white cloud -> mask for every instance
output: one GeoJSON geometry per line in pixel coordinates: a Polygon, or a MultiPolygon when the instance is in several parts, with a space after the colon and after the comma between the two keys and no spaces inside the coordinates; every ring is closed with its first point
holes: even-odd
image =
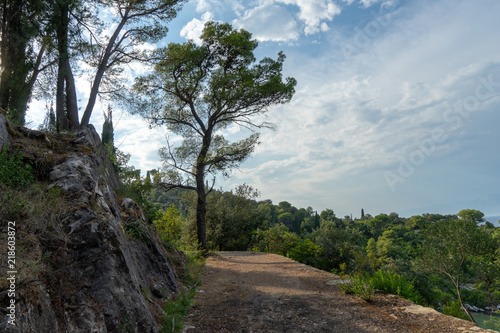
{"type": "Polygon", "coordinates": [[[239,15],[246,9],[244,0],[195,0],[196,6],[196,12],[200,13],[209,11],[214,12],[218,14],[222,13],[226,13],[230,10],[239,15]]]}
{"type": "Polygon", "coordinates": [[[209,1],[205,0],[197,0],[196,11],[199,12],[205,12],[209,10],[210,9],[210,5],[209,1]]]}
{"type": "Polygon", "coordinates": [[[377,3],[383,1],[381,0],[360,0],[360,3],[365,7],[363,8],[367,8],[377,3]]]}
{"type": "Polygon", "coordinates": [[[206,22],[213,20],[214,16],[211,12],[206,12],[202,15],[201,20],[194,18],[184,26],[180,32],[180,36],[189,40],[193,40],[197,45],[201,44],[201,40],[200,37],[203,30],[206,22]]]}
{"type": "MultiPolygon", "coordinates": [[[[269,113],[269,120],[279,125],[278,133],[265,133],[253,159],[233,174],[233,183],[247,182],[272,199],[287,200],[303,207],[316,201],[323,208],[341,207],[345,213],[353,212],[356,204],[376,207],[375,215],[385,210],[407,209],[418,205],[425,206],[445,196],[450,200],[459,200],[462,192],[454,184],[457,180],[442,163],[446,162],[458,170],[462,164],[454,159],[475,141],[478,149],[486,151],[492,140],[484,128],[493,128],[492,119],[500,119],[496,111],[500,104],[500,45],[491,42],[500,27],[495,15],[500,9],[498,3],[486,11],[465,1],[449,6],[451,1],[408,8],[404,11],[394,13],[389,25],[348,62],[339,61],[333,49],[339,45],[338,40],[332,43],[332,51],[319,57],[304,59],[303,55],[288,54],[287,61],[299,83],[296,94],[290,104],[279,107],[269,113]],[[431,137],[434,129],[442,129],[447,137],[447,141],[436,143],[433,151],[404,183],[399,183],[396,193],[391,193],[383,172],[397,170],[401,158],[406,159],[431,137]],[[444,120],[444,114],[451,112],[456,105],[473,98],[481,78],[486,79],[491,73],[498,86],[491,97],[479,103],[476,109],[463,117],[455,113],[453,122],[444,120]],[[432,184],[424,177],[432,177],[432,184]],[[442,184],[439,190],[435,184],[442,184]]],[[[473,178],[486,188],[493,188],[481,175],[468,174],[473,178]]],[[[491,154],[485,153],[485,159],[492,159],[491,154]]],[[[487,88],[481,88],[480,93],[487,93],[487,88]]]]}
{"type": "Polygon", "coordinates": [[[295,5],[299,7],[299,19],[305,23],[305,27],[304,30],[306,35],[314,34],[319,32],[322,22],[327,21],[331,21],[337,15],[341,13],[341,9],[331,0],[277,0],[277,2],[283,3],[289,5],[295,5]]]}
{"type": "Polygon", "coordinates": [[[394,0],[390,0],[383,2],[381,6],[382,9],[387,8],[388,8],[392,7],[396,5],[396,1],[394,0]]]}
{"type": "Polygon", "coordinates": [[[253,37],[260,41],[289,41],[298,39],[299,35],[299,29],[297,24],[293,18],[287,10],[277,5],[267,3],[246,11],[243,17],[233,21],[233,25],[237,28],[242,28],[249,31],[253,34],[253,37]]]}

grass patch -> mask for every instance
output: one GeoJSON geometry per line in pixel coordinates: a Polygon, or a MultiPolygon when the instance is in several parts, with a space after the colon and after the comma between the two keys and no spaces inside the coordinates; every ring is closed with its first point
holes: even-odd
{"type": "Polygon", "coordinates": [[[164,324],[161,330],[162,333],[174,333],[181,332],[184,326],[184,319],[192,303],[195,293],[195,288],[193,287],[187,291],[182,293],[173,301],[167,302],[164,308],[165,313],[165,317],[164,324]]]}
{"type": "MultiPolygon", "coordinates": [[[[39,279],[42,274],[46,272],[49,258],[44,252],[49,251],[43,244],[48,239],[64,240],[66,236],[59,222],[62,216],[71,210],[72,203],[67,201],[59,187],[48,188],[49,184],[45,182],[36,182],[24,187],[7,186],[0,184],[0,221],[0,240],[5,240],[7,233],[7,221],[15,221],[16,233],[16,269],[18,273],[18,283],[20,287],[31,283],[39,279]]],[[[7,257],[0,259],[0,269],[7,271],[7,257]]],[[[7,287],[7,281],[3,278],[0,282],[0,289],[7,287]]]]}
{"type": "Polygon", "coordinates": [[[179,295],[172,301],[167,301],[164,308],[165,314],[164,324],[161,330],[162,333],[172,333],[181,332],[184,326],[184,319],[193,301],[196,291],[196,287],[201,284],[201,277],[203,273],[206,259],[202,251],[199,251],[196,247],[184,245],[182,248],[185,252],[187,260],[184,273],[182,277],[182,281],[189,289],[179,295]]]}

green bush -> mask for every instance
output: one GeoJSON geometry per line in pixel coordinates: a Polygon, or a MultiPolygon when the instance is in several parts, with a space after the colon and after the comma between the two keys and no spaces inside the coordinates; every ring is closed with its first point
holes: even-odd
{"type": "Polygon", "coordinates": [[[485,291],[478,290],[476,289],[472,290],[466,289],[461,289],[461,294],[463,302],[472,305],[483,308],[489,305],[489,294],[485,291]]]}
{"type": "Polygon", "coordinates": [[[492,315],[490,315],[490,319],[483,322],[483,324],[482,328],[485,328],[494,330],[500,332],[500,318],[498,318],[498,315],[500,315],[500,311],[496,311],[497,317],[495,317],[492,315]]]}
{"type": "Polygon", "coordinates": [[[158,233],[161,237],[164,243],[174,243],[180,239],[182,229],[182,225],[184,221],[180,212],[173,203],[165,210],[161,209],[156,212],[156,217],[153,221],[153,225],[154,224],[158,233]]]}
{"type": "Polygon", "coordinates": [[[288,257],[296,261],[319,268],[322,268],[324,265],[321,259],[324,251],[322,247],[314,243],[309,239],[297,239],[294,247],[289,250],[288,257]]]}
{"type": "Polygon", "coordinates": [[[371,301],[372,296],[374,288],[370,281],[369,276],[365,275],[354,275],[349,277],[343,276],[344,282],[339,285],[340,289],[347,294],[353,294],[359,297],[368,302],[371,301]]]}
{"type": "Polygon", "coordinates": [[[470,319],[466,313],[461,307],[459,300],[455,300],[443,305],[443,314],[452,316],[458,318],[470,321],[470,319]]]}
{"type": "Polygon", "coordinates": [[[370,282],[374,288],[383,291],[393,294],[398,295],[415,303],[421,304],[423,300],[421,296],[415,288],[412,281],[409,281],[405,276],[401,276],[392,272],[388,270],[383,270],[379,269],[378,271],[374,273],[370,280],[370,282]]]}
{"type": "Polygon", "coordinates": [[[25,187],[29,185],[33,182],[35,177],[31,170],[31,166],[23,163],[22,158],[22,154],[18,152],[11,154],[7,154],[8,145],[5,146],[0,156],[0,182],[8,186],[25,187]]]}
{"type": "Polygon", "coordinates": [[[132,222],[123,225],[124,229],[129,237],[134,238],[146,244],[147,244],[149,239],[148,234],[147,226],[140,220],[137,220],[132,222]]]}

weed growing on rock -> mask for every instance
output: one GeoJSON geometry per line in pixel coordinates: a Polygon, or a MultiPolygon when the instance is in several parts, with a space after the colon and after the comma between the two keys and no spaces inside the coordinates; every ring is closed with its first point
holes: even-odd
{"type": "Polygon", "coordinates": [[[167,301],[164,308],[165,313],[164,322],[161,332],[163,333],[178,332],[182,331],[184,324],[184,319],[193,301],[196,291],[196,287],[200,285],[206,258],[198,248],[191,246],[185,253],[188,260],[187,260],[184,273],[182,277],[182,281],[189,289],[178,296],[172,301],[167,301]]]}
{"type": "Polygon", "coordinates": [[[131,324],[128,318],[125,315],[125,323],[117,329],[120,331],[126,332],[129,333],[133,333],[133,328],[132,330],[131,324]]]}
{"type": "Polygon", "coordinates": [[[18,152],[11,154],[7,154],[8,145],[5,145],[4,149],[0,155],[0,181],[7,186],[25,187],[31,184],[34,180],[34,175],[31,166],[22,162],[22,153],[18,152]]]}
{"type": "Polygon", "coordinates": [[[124,224],[124,229],[129,237],[134,238],[142,242],[147,244],[148,240],[148,232],[147,227],[141,220],[137,220],[132,222],[124,224]]]}

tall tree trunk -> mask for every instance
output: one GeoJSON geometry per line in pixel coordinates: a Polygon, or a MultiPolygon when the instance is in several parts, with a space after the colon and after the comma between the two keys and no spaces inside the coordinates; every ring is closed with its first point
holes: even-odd
{"type": "Polygon", "coordinates": [[[32,62],[31,54],[27,54],[29,44],[40,32],[40,28],[36,23],[36,18],[43,10],[36,5],[40,5],[36,1],[16,0],[4,0],[2,8],[2,31],[0,53],[2,64],[2,72],[0,76],[0,104],[3,108],[8,109],[11,119],[15,124],[24,125],[27,106],[30,99],[34,83],[38,75],[41,62],[45,49],[45,45],[42,46],[34,62],[32,62]]]}
{"type": "Polygon", "coordinates": [[[59,58],[59,63],[57,79],[56,96],[56,127],[58,134],[62,130],[66,130],[68,126],[67,125],[67,120],[65,110],[65,97],[64,88],[65,86],[64,75],[60,59],[59,58]]]}
{"type": "Polygon", "coordinates": [[[57,14],[55,15],[57,27],[56,26],[58,53],[59,53],[56,98],[56,107],[57,129],[59,132],[61,130],[74,129],[78,127],[78,115],[76,93],[74,81],[69,61],[68,42],[69,18],[69,2],[66,0],[57,1],[56,8],[57,14]]]}
{"type": "Polygon", "coordinates": [[[198,196],[196,216],[197,220],[197,232],[199,244],[201,245],[202,251],[206,254],[208,251],[208,247],[206,235],[206,192],[204,179],[205,173],[205,161],[211,144],[212,126],[205,131],[202,141],[202,147],[198,156],[196,168],[196,187],[198,196]]]}
{"type": "Polygon", "coordinates": [[[6,30],[8,31],[7,50],[8,65],[6,69],[10,73],[6,73],[6,87],[9,91],[7,95],[9,101],[4,101],[8,108],[11,120],[15,124],[20,125],[24,125],[24,118],[25,110],[19,108],[20,103],[24,98],[25,93],[24,88],[29,71],[29,68],[27,64],[26,53],[29,38],[22,30],[23,21],[22,2],[13,2],[9,11],[10,18],[8,20],[6,30]]]}
{"type": "Polygon", "coordinates": [[[2,6],[2,24],[1,28],[0,55],[1,69],[0,78],[0,107],[4,109],[8,109],[9,93],[8,85],[10,72],[9,54],[8,49],[9,33],[7,29],[8,25],[8,21],[9,11],[8,4],[7,0],[4,0],[2,6]]]}
{"type": "Polygon", "coordinates": [[[45,52],[46,47],[46,43],[43,43],[38,53],[34,67],[31,76],[27,81],[23,87],[21,95],[14,106],[18,111],[22,118],[24,124],[24,120],[26,113],[27,109],[29,100],[30,100],[34,85],[41,70],[40,67],[43,56],[45,52]]]}
{"type": "Polygon", "coordinates": [[[208,247],[206,233],[206,195],[204,183],[202,175],[201,177],[197,177],[197,192],[198,196],[197,201],[196,217],[197,225],[197,233],[198,241],[201,247],[202,251],[206,253],[208,251],[208,247]]]}
{"type": "Polygon", "coordinates": [[[79,128],[79,122],[77,101],[77,97],[75,84],[74,79],[69,61],[69,59],[66,59],[65,69],[64,72],[65,76],[66,92],[66,96],[67,118],[69,122],[69,126],[71,130],[75,130],[79,128]]]}
{"type": "MultiPolygon", "coordinates": [[[[102,57],[97,70],[92,86],[88,102],[81,121],[81,125],[88,125],[90,120],[91,115],[96,102],[99,91],[100,84],[107,68],[109,59],[112,54],[114,49],[116,49],[115,43],[120,33],[123,28],[129,17],[130,7],[125,10],[125,11],[120,22],[114,32],[109,41],[105,51],[102,57]]],[[[121,42],[119,40],[118,44],[121,42]]]]}

